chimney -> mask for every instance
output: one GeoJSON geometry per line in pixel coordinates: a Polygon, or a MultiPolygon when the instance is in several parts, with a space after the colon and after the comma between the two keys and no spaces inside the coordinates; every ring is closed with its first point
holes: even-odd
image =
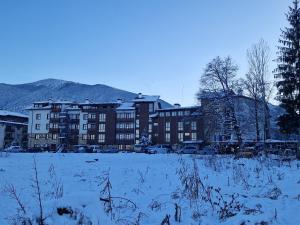
{"type": "Polygon", "coordinates": [[[123,99],[119,98],[117,99],[117,103],[121,104],[122,102],[123,104],[123,99]]]}
{"type": "Polygon", "coordinates": [[[174,106],[176,108],[180,108],[182,106],[178,103],[175,103],[174,106]]]}
{"type": "Polygon", "coordinates": [[[143,98],[142,93],[138,93],[138,98],[141,99],[143,98]]]}
{"type": "Polygon", "coordinates": [[[86,98],[85,101],[86,104],[89,104],[90,102],[88,98],[86,98]]]}

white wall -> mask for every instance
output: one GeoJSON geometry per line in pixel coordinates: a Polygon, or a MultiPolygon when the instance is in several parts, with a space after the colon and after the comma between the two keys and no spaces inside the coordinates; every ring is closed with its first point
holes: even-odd
{"type": "Polygon", "coordinates": [[[50,114],[50,110],[31,110],[29,114],[28,132],[29,133],[35,134],[37,133],[39,134],[48,133],[48,131],[46,128],[46,124],[49,124],[49,119],[47,119],[47,114],[50,114]],[[40,120],[37,120],[36,118],[36,114],[41,114],[41,116],[40,120]],[[38,130],[35,128],[35,124],[40,124],[40,130],[38,130]]]}

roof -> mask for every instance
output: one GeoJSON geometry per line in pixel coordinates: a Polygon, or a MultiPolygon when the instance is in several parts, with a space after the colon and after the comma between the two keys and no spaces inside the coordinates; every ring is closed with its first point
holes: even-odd
{"type": "Polygon", "coordinates": [[[28,126],[28,124],[26,123],[16,122],[10,121],[0,120],[0,123],[11,124],[17,125],[21,125],[28,126]]]}
{"type": "Polygon", "coordinates": [[[179,110],[192,109],[196,109],[201,107],[199,106],[188,106],[186,107],[177,107],[169,108],[157,109],[157,111],[168,111],[173,110],[174,111],[179,110]]]}
{"type": "Polygon", "coordinates": [[[3,110],[0,110],[0,116],[12,116],[17,117],[28,118],[28,116],[20,113],[3,110]]]}
{"type": "Polygon", "coordinates": [[[51,109],[51,106],[49,105],[42,107],[36,107],[30,106],[25,109],[27,110],[40,110],[51,109]]]}
{"type": "Polygon", "coordinates": [[[126,102],[122,103],[118,108],[117,106],[117,110],[134,110],[135,109],[134,104],[133,102],[126,102]]]}
{"type": "Polygon", "coordinates": [[[94,102],[88,101],[90,102],[86,102],[78,103],[78,105],[110,105],[121,104],[117,102],[118,101],[110,102],[94,102]]]}
{"type": "Polygon", "coordinates": [[[133,102],[155,102],[159,100],[160,96],[157,96],[153,95],[155,96],[142,95],[141,97],[135,97],[137,98],[133,99],[133,102]]]}

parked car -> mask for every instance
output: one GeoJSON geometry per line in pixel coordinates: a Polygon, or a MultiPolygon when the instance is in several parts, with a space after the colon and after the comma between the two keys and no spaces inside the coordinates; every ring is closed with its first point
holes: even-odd
{"type": "Polygon", "coordinates": [[[150,146],[146,148],[145,149],[146,153],[150,154],[154,154],[158,153],[159,154],[163,154],[170,153],[171,149],[172,151],[171,147],[170,147],[167,145],[153,145],[155,146],[150,146]]]}
{"type": "Polygon", "coordinates": [[[20,146],[11,146],[9,147],[4,149],[4,152],[17,153],[25,152],[25,150],[20,146]]]}
{"type": "Polygon", "coordinates": [[[101,148],[97,145],[91,145],[90,144],[89,149],[92,153],[101,153],[102,149],[99,149],[101,148]]]}
{"type": "Polygon", "coordinates": [[[178,153],[183,154],[196,154],[198,152],[198,148],[195,146],[185,146],[179,150],[178,153]]]}
{"type": "Polygon", "coordinates": [[[73,149],[74,153],[87,153],[88,149],[87,151],[87,146],[85,145],[74,145],[74,151],[73,149]]]}

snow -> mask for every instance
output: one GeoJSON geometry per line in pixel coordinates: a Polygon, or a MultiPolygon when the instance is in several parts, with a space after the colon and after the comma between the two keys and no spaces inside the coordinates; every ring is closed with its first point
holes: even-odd
{"type": "Polygon", "coordinates": [[[132,102],[123,102],[118,108],[117,106],[117,110],[135,110],[134,103],[132,102]]]}
{"type": "MultiPolygon", "coordinates": [[[[264,221],[270,224],[300,224],[300,219],[298,215],[300,207],[300,167],[299,162],[293,161],[289,163],[270,158],[246,159],[234,160],[232,156],[198,156],[167,154],[160,154],[150,155],[130,153],[106,154],[60,154],[42,153],[36,155],[38,175],[41,187],[43,209],[46,217],[45,223],[49,225],[94,224],[110,225],[121,224],[134,224],[140,214],[140,224],[145,225],[161,224],[164,217],[169,213],[171,224],[193,225],[200,224],[243,224],[254,224],[264,221]],[[193,168],[193,161],[198,167],[198,173],[205,188],[212,186],[219,189],[224,199],[230,200],[230,195],[234,193],[238,194],[237,200],[245,206],[234,216],[220,220],[216,207],[214,211],[209,203],[201,199],[190,201],[182,192],[184,188],[181,183],[177,172],[185,162],[189,169],[193,168]],[[108,172],[112,188],[110,196],[119,198],[114,199],[113,216],[104,212],[104,207],[100,197],[105,198],[105,194],[100,193],[104,186],[103,182],[108,172]],[[175,208],[175,203],[181,207],[182,213],[182,223],[175,222],[174,218],[175,208]],[[73,215],[58,215],[57,210],[60,206],[72,209],[73,215]],[[53,185],[63,183],[63,192],[62,196],[55,195],[53,185]],[[135,210],[133,203],[127,202],[126,206],[120,202],[120,198],[128,199],[137,205],[135,210]]],[[[0,157],[0,189],[4,190],[6,185],[13,184],[26,208],[27,214],[30,218],[38,215],[39,211],[35,191],[32,186],[33,170],[33,154],[11,154],[6,157],[0,157]]],[[[15,200],[9,197],[7,191],[2,191],[0,195],[0,225],[10,224],[8,218],[13,218],[17,211],[17,206],[15,200]]],[[[211,191],[212,198],[217,197],[216,193],[211,191]]]]}
{"type": "Polygon", "coordinates": [[[160,96],[152,95],[154,96],[148,95],[142,95],[141,98],[137,97],[132,101],[137,102],[155,102],[159,100],[160,96]]]}
{"type": "Polygon", "coordinates": [[[10,121],[0,120],[0,123],[8,124],[21,125],[28,126],[28,124],[27,123],[23,123],[10,121]]]}
{"type": "Polygon", "coordinates": [[[0,110],[0,116],[12,116],[19,117],[28,118],[28,116],[20,113],[8,111],[6,110],[0,110]]]}

